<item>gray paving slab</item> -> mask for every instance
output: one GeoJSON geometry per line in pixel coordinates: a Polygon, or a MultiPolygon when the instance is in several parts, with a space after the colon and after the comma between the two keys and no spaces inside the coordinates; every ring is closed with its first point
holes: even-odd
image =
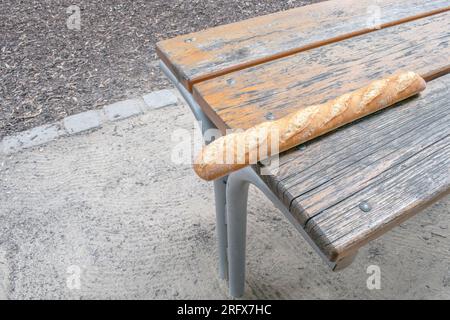
{"type": "Polygon", "coordinates": [[[3,138],[0,144],[0,153],[4,153],[7,154],[11,153],[16,152],[22,149],[41,145],[49,142],[66,133],[59,124],[51,124],[37,127],[24,131],[14,135],[3,138]]]}
{"type": "Polygon", "coordinates": [[[63,119],[64,126],[66,130],[69,134],[74,134],[86,131],[87,130],[97,129],[101,126],[102,120],[102,116],[99,110],[93,110],[70,116],[63,119]]]}
{"type": "Polygon", "coordinates": [[[174,91],[175,90],[165,89],[163,90],[155,91],[145,95],[143,97],[146,107],[146,108],[155,109],[167,106],[174,105],[178,103],[178,98],[174,91]]]}

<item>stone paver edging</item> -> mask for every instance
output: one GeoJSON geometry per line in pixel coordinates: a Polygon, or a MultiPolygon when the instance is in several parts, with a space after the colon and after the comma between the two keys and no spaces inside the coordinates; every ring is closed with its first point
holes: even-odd
{"type": "Polygon", "coordinates": [[[4,137],[0,143],[0,154],[11,154],[27,148],[38,146],[44,144],[62,136],[66,136],[76,134],[90,130],[100,129],[103,123],[121,120],[147,112],[156,109],[177,104],[179,100],[177,92],[173,89],[163,89],[165,90],[155,91],[138,98],[121,101],[105,106],[101,109],[88,111],[69,116],[57,122],[40,126],[9,136],[4,137]]]}

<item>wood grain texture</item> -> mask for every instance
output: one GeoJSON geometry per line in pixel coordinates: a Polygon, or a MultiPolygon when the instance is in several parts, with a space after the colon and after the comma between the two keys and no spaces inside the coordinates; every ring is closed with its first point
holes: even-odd
{"type": "Polygon", "coordinates": [[[416,73],[409,71],[371,82],[369,85],[321,104],[306,107],[277,120],[263,122],[242,132],[235,132],[222,136],[203,148],[197,156],[193,166],[194,170],[199,177],[207,181],[216,180],[244,167],[266,159],[281,152],[286,151],[347,124],[388,107],[418,94],[426,88],[426,81],[416,73]]]}
{"type": "Polygon", "coordinates": [[[303,107],[324,102],[365,85],[374,79],[383,77],[398,70],[412,70],[420,74],[447,67],[450,63],[450,11],[418,20],[303,52],[200,83],[194,85],[194,96],[205,112],[223,132],[228,128],[237,128],[246,129],[266,120],[265,115],[270,112],[274,115],[276,119],[303,107]]]}
{"type": "Polygon", "coordinates": [[[244,68],[283,56],[322,45],[327,42],[339,40],[375,30],[373,25],[384,27],[408,18],[450,8],[450,1],[446,0],[425,1],[421,0],[385,0],[381,1],[365,0],[337,0],[324,2],[247,20],[227,25],[221,26],[159,42],[157,46],[157,52],[159,56],[168,66],[179,80],[190,90],[192,84],[218,75],[244,68]]]}
{"type": "Polygon", "coordinates": [[[275,175],[261,176],[269,186],[284,202],[329,259],[336,261],[342,259],[356,251],[360,247],[406,219],[416,212],[450,192],[450,75],[446,75],[429,83],[426,91],[419,97],[410,99],[393,108],[382,111],[313,141],[300,150],[292,150],[280,157],[280,171],[275,175]],[[363,212],[358,205],[365,200],[371,207],[370,212],[363,212]]]}
{"type": "MultiPolygon", "coordinates": [[[[418,98],[408,100],[391,109],[380,112],[307,143],[305,148],[291,150],[281,155],[279,173],[261,177],[286,205],[330,260],[341,261],[352,254],[361,246],[409,217],[423,207],[450,192],[450,79],[448,75],[450,62],[450,12],[438,13],[371,32],[358,33],[367,26],[368,8],[374,1],[329,1],[327,2],[212,29],[159,43],[157,52],[188,90],[193,85],[193,94],[205,112],[222,131],[231,128],[246,129],[266,120],[265,115],[270,112],[277,118],[309,105],[321,103],[363,86],[372,80],[403,70],[413,70],[432,79],[436,76],[441,76],[430,82],[428,90],[418,98]],[[372,209],[364,213],[358,206],[365,200],[372,209]]],[[[447,7],[450,1],[388,1],[377,2],[381,7],[381,25],[422,12],[447,7]]]]}

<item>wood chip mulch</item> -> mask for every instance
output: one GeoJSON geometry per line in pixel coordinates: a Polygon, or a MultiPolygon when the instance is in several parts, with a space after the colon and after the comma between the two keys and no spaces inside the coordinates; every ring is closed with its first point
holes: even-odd
{"type": "Polygon", "coordinates": [[[67,116],[169,86],[167,80],[162,76],[156,63],[154,44],[160,40],[214,26],[304,5],[316,1],[244,0],[136,0],[120,1],[104,0],[100,1],[82,0],[31,0],[23,1],[7,0],[0,3],[0,137],[36,126],[55,121],[67,116]],[[74,4],[80,7],[81,31],[67,29],[66,21],[70,14],[66,13],[67,7],[74,4]]]}

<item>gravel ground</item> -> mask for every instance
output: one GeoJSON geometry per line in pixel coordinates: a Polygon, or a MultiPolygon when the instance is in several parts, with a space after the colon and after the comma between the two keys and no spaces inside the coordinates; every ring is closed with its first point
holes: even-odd
{"type": "Polygon", "coordinates": [[[116,1],[30,0],[26,1],[0,0],[0,137],[32,127],[57,120],[70,115],[168,86],[167,82],[157,68],[154,44],[160,40],[214,26],[304,5],[317,1],[281,0],[251,1],[233,0],[156,0],[116,1]],[[70,15],[66,11],[69,5],[79,5],[81,12],[81,31],[67,29],[66,21],[70,15]]]}

